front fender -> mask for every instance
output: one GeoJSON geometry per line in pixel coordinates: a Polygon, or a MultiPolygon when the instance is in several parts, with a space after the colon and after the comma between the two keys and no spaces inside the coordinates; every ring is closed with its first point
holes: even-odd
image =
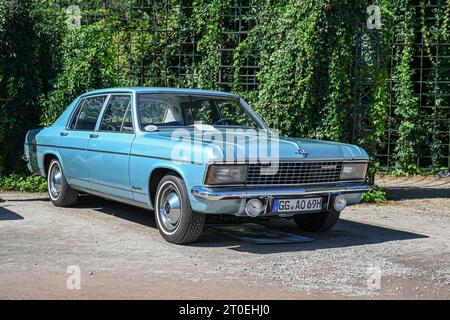
{"type": "Polygon", "coordinates": [[[190,191],[193,186],[202,183],[205,167],[202,165],[184,162],[180,162],[168,159],[158,159],[150,157],[134,156],[130,156],[130,184],[133,191],[135,200],[149,204],[152,204],[150,198],[150,190],[149,185],[150,179],[155,170],[160,169],[164,169],[171,170],[177,173],[184,181],[189,194],[190,200],[195,200],[191,195],[190,191]]]}

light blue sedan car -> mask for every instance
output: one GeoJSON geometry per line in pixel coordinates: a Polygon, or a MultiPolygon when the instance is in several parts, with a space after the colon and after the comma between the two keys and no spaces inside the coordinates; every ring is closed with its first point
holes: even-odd
{"type": "Polygon", "coordinates": [[[76,203],[79,191],[141,207],[154,211],[158,228],[163,238],[172,243],[182,244],[196,241],[202,232],[206,214],[227,214],[236,216],[293,218],[300,228],[312,232],[327,231],[337,223],[340,213],[346,206],[359,203],[361,195],[370,189],[364,182],[368,161],[368,154],[358,146],[339,143],[304,139],[280,138],[275,131],[270,130],[242,98],[233,94],[215,91],[146,87],[140,88],[117,88],[98,90],[84,94],[74,100],[61,116],[49,128],[29,130],[26,137],[24,158],[30,170],[47,178],[50,200],[57,206],[70,206],[76,203]]]}

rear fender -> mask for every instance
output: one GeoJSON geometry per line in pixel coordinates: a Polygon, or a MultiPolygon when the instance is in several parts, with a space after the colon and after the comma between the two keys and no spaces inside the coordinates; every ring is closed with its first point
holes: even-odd
{"type": "Polygon", "coordinates": [[[40,173],[37,154],[36,135],[44,128],[37,128],[28,131],[25,138],[24,151],[24,160],[27,161],[27,166],[30,171],[36,173],[40,173]]]}

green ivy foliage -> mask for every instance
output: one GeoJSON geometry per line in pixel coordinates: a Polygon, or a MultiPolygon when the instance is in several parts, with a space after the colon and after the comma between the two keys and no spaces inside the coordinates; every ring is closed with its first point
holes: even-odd
{"type": "Polygon", "coordinates": [[[279,1],[274,5],[268,0],[258,16],[258,23],[251,31],[249,36],[236,50],[234,59],[235,73],[235,90],[239,91],[239,65],[253,53],[253,48],[257,48],[260,57],[258,63],[260,70],[258,77],[261,84],[258,93],[250,97],[255,108],[269,125],[286,135],[345,141],[351,141],[352,125],[350,114],[354,100],[353,94],[352,69],[354,62],[354,37],[360,16],[357,10],[347,10],[349,6],[359,5],[352,1],[301,1],[289,0],[279,1]]]}
{"type": "Polygon", "coordinates": [[[297,136],[307,135],[314,131],[320,116],[314,109],[324,93],[319,91],[322,83],[318,82],[319,74],[317,69],[319,62],[315,58],[318,53],[320,38],[318,33],[322,1],[304,1],[301,6],[291,0],[289,3],[279,2],[274,6],[267,5],[261,13],[258,25],[254,28],[244,44],[250,47],[257,47],[260,53],[259,65],[261,69],[258,75],[261,84],[260,89],[253,103],[255,108],[271,128],[279,129],[282,134],[297,136]]]}
{"type": "Polygon", "coordinates": [[[57,17],[52,19],[43,11],[48,1],[2,0],[0,4],[0,147],[0,174],[14,171],[19,172],[24,172],[25,168],[20,158],[23,148],[23,143],[26,132],[31,128],[38,126],[41,111],[38,101],[40,96],[47,93],[52,87],[52,83],[59,69],[59,55],[58,44],[63,36],[63,29],[59,27],[61,22],[57,17]]]}
{"type": "Polygon", "coordinates": [[[112,36],[111,21],[107,20],[103,20],[92,24],[83,26],[78,29],[73,29],[69,31],[61,47],[63,59],[62,70],[56,79],[53,91],[46,97],[42,101],[42,124],[45,126],[52,124],[56,119],[77,96],[88,91],[100,88],[113,87],[117,85],[121,80],[120,75],[116,73],[115,57],[113,44],[111,40],[112,36]]]}
{"type": "Polygon", "coordinates": [[[375,186],[370,191],[364,194],[361,200],[364,203],[382,203],[386,202],[386,192],[380,189],[379,187],[375,186]]]}
{"type": "MultiPolygon", "coordinates": [[[[232,89],[245,97],[268,124],[285,135],[358,143],[371,154],[370,181],[380,165],[375,156],[382,148],[389,128],[395,143],[394,149],[396,174],[417,173],[417,160],[420,155],[430,155],[433,168],[441,168],[448,150],[444,149],[448,127],[448,113],[442,108],[450,104],[446,96],[449,88],[436,82],[450,80],[448,60],[434,58],[434,43],[448,39],[450,4],[449,0],[437,0],[438,6],[430,8],[426,1],[398,0],[248,0],[248,7],[252,8],[247,23],[253,26],[248,34],[242,33],[243,42],[239,42],[229,31],[240,31],[231,17],[236,11],[234,0],[171,0],[164,1],[73,0],[0,0],[0,145],[0,174],[24,170],[20,157],[24,135],[29,128],[51,124],[75,97],[87,91],[105,87],[133,85],[191,87],[223,90],[219,84],[224,77],[222,65],[230,64],[224,48],[231,48],[232,89]],[[432,71],[426,75],[428,84],[423,89],[430,100],[419,101],[414,83],[417,79],[413,59],[418,53],[415,43],[422,40],[432,71]],[[241,67],[250,60],[259,66],[259,89],[247,92],[240,80],[245,71],[241,67]],[[365,30],[366,7],[371,4],[380,5],[382,16],[382,30],[365,30]],[[81,29],[68,29],[63,8],[73,4],[80,5],[83,17],[81,29]],[[363,107],[358,106],[355,86],[357,73],[369,83],[368,95],[371,103],[363,107]],[[361,59],[356,66],[356,43],[361,40],[361,59]],[[426,115],[419,107],[425,104],[432,106],[426,115]],[[430,15],[437,17],[432,24],[424,17],[430,15]],[[369,34],[376,37],[376,47],[369,34]],[[418,39],[419,30],[424,39],[418,39]],[[389,114],[389,104],[394,110],[389,114]]],[[[441,56],[450,56],[448,51],[441,56]]]]}
{"type": "Polygon", "coordinates": [[[221,0],[193,0],[193,20],[197,35],[200,39],[198,43],[198,51],[202,56],[202,60],[196,68],[195,72],[197,76],[197,84],[199,88],[210,89],[216,89],[220,70],[220,20],[221,0]]]}
{"type": "Polygon", "coordinates": [[[411,66],[414,53],[414,44],[416,28],[417,23],[412,8],[410,0],[399,0],[394,6],[394,20],[394,32],[398,41],[401,45],[396,47],[395,58],[398,62],[393,71],[394,95],[395,101],[397,106],[394,112],[398,117],[398,137],[395,149],[396,155],[396,168],[400,169],[408,173],[413,173],[417,171],[415,163],[417,152],[417,147],[420,135],[419,104],[418,99],[414,92],[413,81],[413,70],[411,66]]]}
{"type": "Polygon", "coordinates": [[[12,190],[16,191],[37,192],[45,192],[47,189],[47,183],[46,179],[40,176],[36,175],[32,175],[26,176],[15,174],[11,174],[4,176],[0,176],[0,190],[12,190]]]}
{"type": "Polygon", "coordinates": [[[444,148],[445,132],[450,130],[450,112],[444,109],[450,104],[450,98],[448,95],[450,86],[445,83],[450,80],[450,46],[439,46],[438,52],[432,52],[431,43],[443,43],[448,42],[447,35],[447,31],[450,8],[450,2],[447,0],[447,6],[439,6],[431,8],[427,8],[425,1],[421,0],[421,29],[424,35],[424,41],[426,45],[426,51],[429,57],[429,62],[431,65],[430,71],[425,77],[427,84],[424,89],[429,93],[424,100],[427,105],[431,107],[431,113],[425,114],[423,120],[425,129],[424,134],[430,142],[429,149],[425,149],[425,153],[431,154],[431,168],[433,172],[438,172],[442,170],[442,157],[449,154],[450,150],[444,148]],[[432,24],[425,17],[430,16],[435,18],[432,24]],[[436,54],[435,58],[432,53],[436,54]]]}

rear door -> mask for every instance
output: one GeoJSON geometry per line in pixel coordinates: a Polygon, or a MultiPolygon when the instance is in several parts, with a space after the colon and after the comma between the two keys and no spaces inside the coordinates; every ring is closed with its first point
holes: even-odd
{"type": "Polygon", "coordinates": [[[80,100],[65,130],[60,132],[59,145],[66,177],[71,184],[83,187],[89,187],[89,180],[87,152],[86,151],[90,137],[94,132],[100,113],[108,95],[95,95],[97,96],[87,97],[80,100]]]}
{"type": "Polygon", "coordinates": [[[89,179],[95,190],[112,195],[128,199],[132,199],[132,193],[130,188],[129,169],[129,157],[131,145],[135,136],[132,118],[132,94],[111,94],[107,101],[96,131],[90,136],[88,144],[88,151],[86,159],[89,164],[89,179]]]}

